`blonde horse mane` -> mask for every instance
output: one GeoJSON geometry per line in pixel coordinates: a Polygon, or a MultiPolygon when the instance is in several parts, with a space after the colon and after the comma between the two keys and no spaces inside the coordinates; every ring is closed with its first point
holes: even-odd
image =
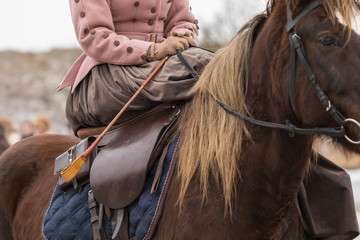
{"type": "Polygon", "coordinates": [[[227,206],[231,208],[231,201],[236,194],[236,183],[239,179],[240,173],[240,167],[238,163],[242,148],[243,139],[251,137],[243,121],[233,116],[228,114],[216,103],[211,95],[215,96],[221,101],[228,104],[241,113],[248,114],[245,102],[245,97],[247,84],[248,68],[248,60],[250,56],[253,42],[253,37],[256,27],[266,15],[262,14],[254,18],[240,30],[238,34],[223,48],[219,50],[212,60],[208,63],[195,87],[198,91],[196,95],[186,107],[181,115],[179,122],[179,129],[181,133],[178,167],[179,175],[181,180],[180,203],[184,196],[187,188],[196,171],[199,170],[201,188],[204,200],[206,197],[210,177],[214,179],[218,186],[222,186],[222,188],[227,206]]]}
{"type": "MultiPolygon", "coordinates": [[[[250,133],[242,120],[227,113],[215,102],[213,96],[219,100],[231,106],[237,111],[243,114],[249,114],[245,101],[249,68],[249,60],[252,50],[254,34],[258,26],[266,20],[278,1],[273,0],[268,2],[267,12],[256,16],[246,24],[226,46],[219,50],[204,70],[199,80],[195,86],[197,93],[181,114],[178,125],[179,131],[181,132],[177,172],[180,179],[179,205],[183,202],[188,186],[195,176],[199,177],[203,200],[207,198],[210,181],[215,182],[217,187],[221,188],[224,195],[225,209],[232,213],[232,201],[237,197],[237,187],[241,181],[240,160],[244,140],[251,141],[250,133]]],[[[351,26],[357,4],[351,0],[322,0],[321,2],[331,18],[335,21],[337,11],[342,16],[344,25],[351,26]]]]}

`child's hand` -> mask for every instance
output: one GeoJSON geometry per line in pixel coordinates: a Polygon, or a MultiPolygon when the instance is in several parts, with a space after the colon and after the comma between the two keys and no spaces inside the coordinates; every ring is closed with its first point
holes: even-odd
{"type": "Polygon", "coordinates": [[[194,37],[192,32],[187,31],[183,30],[175,30],[171,32],[171,33],[172,36],[176,36],[184,38],[188,41],[191,46],[197,46],[196,42],[194,41],[194,37]]]}
{"type": "Polygon", "coordinates": [[[180,52],[189,48],[189,43],[187,39],[183,37],[173,36],[171,36],[166,39],[162,39],[162,43],[155,43],[150,46],[148,53],[148,61],[161,60],[165,57],[168,56],[175,55],[178,49],[180,52]]]}

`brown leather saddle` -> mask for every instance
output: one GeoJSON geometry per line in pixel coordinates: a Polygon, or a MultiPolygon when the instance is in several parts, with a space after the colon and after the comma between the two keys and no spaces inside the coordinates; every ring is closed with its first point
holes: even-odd
{"type": "MultiPolygon", "coordinates": [[[[126,206],[136,199],[142,190],[147,172],[153,167],[155,163],[166,150],[165,147],[170,141],[176,130],[174,125],[181,110],[181,104],[162,104],[147,112],[131,120],[116,126],[116,128],[107,133],[98,145],[97,149],[93,153],[74,179],[68,183],[59,175],[59,184],[61,189],[66,192],[79,188],[90,181],[92,190],[96,199],[106,207],[115,209],[122,208],[126,206]]],[[[56,159],[54,173],[59,174],[61,170],[83,153],[91,144],[96,138],[103,128],[92,128],[79,131],[77,135],[84,138],[77,144],[61,155],[56,159]]]]}

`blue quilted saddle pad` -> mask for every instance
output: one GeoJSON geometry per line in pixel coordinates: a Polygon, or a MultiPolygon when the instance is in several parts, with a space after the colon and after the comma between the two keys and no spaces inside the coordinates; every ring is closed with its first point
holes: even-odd
{"type": "MultiPolygon", "coordinates": [[[[90,218],[90,213],[88,207],[88,193],[91,189],[90,184],[86,184],[81,190],[75,190],[68,193],[64,193],[57,184],[51,202],[44,219],[43,230],[44,236],[49,240],[93,240],[92,228],[90,218]]],[[[166,193],[164,185],[170,181],[169,172],[170,168],[174,163],[174,154],[178,141],[179,137],[178,135],[169,146],[162,169],[162,172],[157,190],[151,194],[151,189],[152,185],[158,165],[158,162],[148,174],[141,195],[131,204],[127,208],[129,219],[129,238],[136,236],[136,239],[143,239],[150,236],[150,227],[156,227],[155,216],[160,216],[161,212],[158,207],[160,202],[164,200],[166,193]]],[[[112,232],[110,223],[105,216],[103,223],[107,237],[111,239],[112,232]]]]}

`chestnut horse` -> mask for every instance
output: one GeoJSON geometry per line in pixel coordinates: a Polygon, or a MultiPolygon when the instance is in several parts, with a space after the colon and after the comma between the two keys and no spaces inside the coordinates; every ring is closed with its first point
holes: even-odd
{"type": "MultiPolygon", "coordinates": [[[[356,0],[269,0],[266,12],[257,16],[247,23],[223,49],[219,50],[202,74],[196,86],[198,92],[182,112],[177,126],[181,133],[176,170],[170,184],[161,216],[152,239],[306,239],[310,238],[305,232],[296,207],[297,195],[300,186],[311,166],[312,144],[316,135],[326,135],[335,139],[348,151],[359,153],[360,117],[360,38],[350,27],[355,14],[359,9],[356,0]]],[[[0,159],[0,185],[2,190],[0,200],[0,239],[41,239],[41,222],[57,179],[52,175],[54,158],[77,141],[69,137],[54,135],[46,135],[27,139],[11,147],[0,159]]]]}
{"type": "Polygon", "coordinates": [[[0,164],[0,181],[1,185],[0,208],[0,239],[42,239],[42,229],[43,219],[51,198],[53,191],[58,179],[53,173],[54,165],[54,159],[65,151],[70,147],[77,143],[78,139],[69,136],[57,135],[49,135],[47,134],[30,137],[20,141],[13,145],[1,155],[0,164]]]}

